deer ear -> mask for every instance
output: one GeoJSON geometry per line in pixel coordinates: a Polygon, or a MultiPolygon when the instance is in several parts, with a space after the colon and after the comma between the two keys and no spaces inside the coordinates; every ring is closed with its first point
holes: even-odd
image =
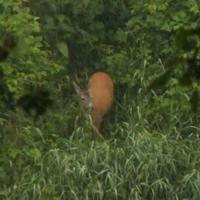
{"type": "Polygon", "coordinates": [[[75,90],[77,93],[78,94],[82,93],[82,89],[74,82],[73,83],[75,90]]]}
{"type": "Polygon", "coordinates": [[[87,89],[91,89],[90,88],[92,84],[92,80],[90,79],[88,83],[87,89]]]}

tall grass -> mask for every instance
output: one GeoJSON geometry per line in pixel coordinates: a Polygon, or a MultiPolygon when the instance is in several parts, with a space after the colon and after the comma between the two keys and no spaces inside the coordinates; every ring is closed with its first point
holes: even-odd
{"type": "Polygon", "coordinates": [[[1,192],[0,194],[2,199],[47,199],[51,200],[64,199],[198,199],[200,196],[200,176],[199,172],[200,156],[200,139],[198,134],[191,134],[183,140],[181,137],[174,137],[175,133],[170,133],[165,135],[161,134],[155,136],[145,130],[142,132],[134,132],[128,125],[123,130],[123,134],[127,134],[125,140],[115,140],[110,143],[106,141],[97,144],[93,142],[85,142],[78,140],[69,139],[60,148],[50,149],[43,153],[40,159],[30,162],[27,155],[19,156],[20,161],[16,166],[10,158],[10,173],[7,173],[11,180],[1,186],[1,192]]]}
{"type": "Polygon", "coordinates": [[[42,125],[38,127],[34,124],[23,126],[21,121],[18,127],[7,128],[4,133],[0,148],[1,155],[0,160],[0,199],[11,200],[19,199],[24,200],[30,199],[33,200],[83,200],[87,199],[104,200],[110,199],[111,200],[159,200],[163,199],[178,200],[200,199],[200,145],[198,115],[195,116],[190,113],[184,93],[180,94],[178,99],[174,98],[175,92],[172,91],[159,95],[152,91],[153,98],[143,97],[139,92],[138,97],[135,101],[131,99],[132,94],[127,92],[124,100],[124,104],[118,106],[118,115],[115,115],[115,123],[112,129],[112,133],[108,133],[111,137],[98,143],[94,143],[91,139],[90,134],[91,119],[88,115],[84,118],[72,116],[75,110],[75,106],[70,103],[68,107],[60,112],[52,114],[42,125]]]}

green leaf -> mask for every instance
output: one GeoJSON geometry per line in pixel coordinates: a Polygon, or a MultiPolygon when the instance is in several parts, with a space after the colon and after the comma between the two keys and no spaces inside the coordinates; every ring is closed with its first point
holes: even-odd
{"type": "Polygon", "coordinates": [[[13,158],[14,158],[19,154],[22,152],[18,149],[9,149],[9,156],[13,158]]]}
{"type": "Polygon", "coordinates": [[[57,14],[57,19],[61,22],[63,22],[65,18],[66,17],[62,14],[58,15],[57,14]]]}
{"type": "Polygon", "coordinates": [[[91,0],[82,0],[82,1],[86,8],[88,6],[91,0]]]}
{"type": "Polygon", "coordinates": [[[68,55],[68,47],[66,43],[62,41],[62,42],[57,43],[57,46],[60,52],[66,57],[68,57],[69,53],[68,55]]]}
{"type": "Polygon", "coordinates": [[[182,11],[178,12],[178,14],[181,18],[185,18],[186,16],[186,12],[185,11],[182,11]]]}
{"type": "Polygon", "coordinates": [[[35,161],[39,160],[41,157],[41,151],[37,149],[31,149],[27,154],[32,157],[35,161]]]}
{"type": "Polygon", "coordinates": [[[6,120],[2,118],[0,118],[0,125],[3,125],[6,120]]]}

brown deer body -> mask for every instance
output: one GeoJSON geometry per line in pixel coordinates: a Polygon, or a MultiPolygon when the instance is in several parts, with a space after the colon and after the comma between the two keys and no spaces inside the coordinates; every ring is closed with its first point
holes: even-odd
{"type": "Polygon", "coordinates": [[[98,134],[101,122],[103,117],[107,112],[110,108],[112,106],[113,98],[114,85],[112,80],[108,74],[103,72],[97,72],[90,77],[87,88],[86,90],[81,89],[77,84],[73,83],[76,91],[82,101],[84,107],[88,108],[91,107],[91,111],[90,113],[93,120],[94,132],[94,139],[98,142],[99,138],[98,134]]]}

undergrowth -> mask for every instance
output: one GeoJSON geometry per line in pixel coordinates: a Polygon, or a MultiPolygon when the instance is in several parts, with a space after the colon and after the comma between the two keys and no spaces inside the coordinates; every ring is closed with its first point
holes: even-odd
{"type": "MultiPolygon", "coordinates": [[[[153,135],[145,129],[141,132],[136,132],[127,124],[123,128],[123,134],[127,134],[125,140],[114,139],[113,141],[105,141],[98,143],[70,138],[61,143],[54,149],[51,144],[44,149],[39,148],[42,146],[40,143],[34,142],[25,149],[8,149],[9,154],[8,159],[1,167],[1,191],[0,195],[2,199],[47,199],[51,200],[64,199],[198,199],[200,196],[199,192],[200,188],[199,159],[200,161],[200,139],[198,134],[194,133],[188,134],[188,138],[183,138],[173,131],[168,134],[153,135]]],[[[42,138],[43,145],[48,145],[49,141],[42,138]]],[[[15,136],[18,137],[19,133],[15,136]]]]}

